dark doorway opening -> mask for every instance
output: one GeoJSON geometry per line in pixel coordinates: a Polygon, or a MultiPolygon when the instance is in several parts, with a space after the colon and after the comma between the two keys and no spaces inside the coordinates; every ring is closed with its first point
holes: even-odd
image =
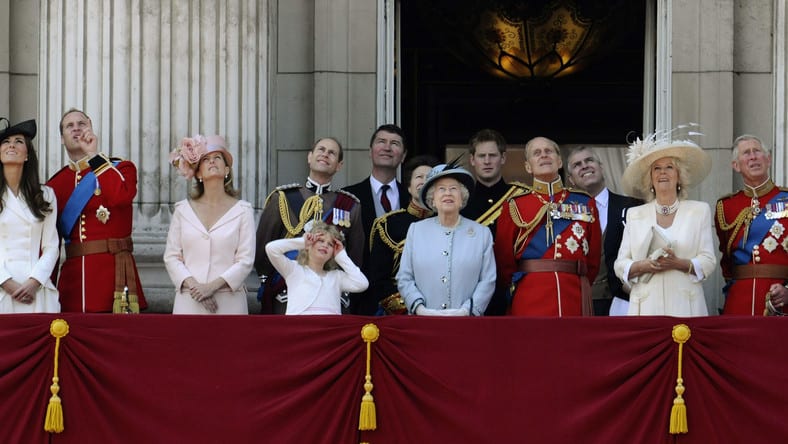
{"type": "MultiPolygon", "coordinates": [[[[397,73],[401,82],[401,123],[409,138],[409,154],[430,153],[443,158],[446,145],[465,145],[473,133],[482,128],[493,128],[502,132],[510,144],[521,144],[538,135],[550,137],[560,144],[584,143],[593,144],[624,144],[630,131],[642,135],[644,98],[645,1],[619,0],[555,0],[549,1],[479,0],[400,0],[400,65],[397,73]],[[484,9],[504,9],[504,15],[536,15],[559,2],[575,8],[575,12],[601,15],[608,30],[597,43],[597,52],[583,69],[564,76],[549,78],[515,78],[491,74],[490,64],[477,57],[478,41],[491,31],[479,32],[484,9]]],[[[559,27],[561,20],[550,19],[559,27]]]]}

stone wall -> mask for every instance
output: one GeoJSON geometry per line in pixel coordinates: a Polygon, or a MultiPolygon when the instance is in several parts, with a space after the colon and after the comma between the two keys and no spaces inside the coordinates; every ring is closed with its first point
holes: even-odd
{"type": "MultiPolygon", "coordinates": [[[[37,117],[40,131],[35,144],[43,161],[42,175],[48,177],[66,162],[56,129],[61,112],[72,106],[83,108],[92,116],[103,150],[135,161],[141,171],[134,235],[145,287],[156,311],[168,311],[173,290],[160,260],[173,203],[186,197],[186,184],[168,167],[166,155],[181,137],[198,132],[225,134],[236,159],[236,174],[243,198],[260,210],[269,191],[278,184],[303,181],[307,173],[306,154],[317,137],[335,135],[345,145],[345,163],[335,180],[337,187],[365,178],[370,168],[367,142],[376,125],[390,119],[389,107],[378,106],[392,84],[380,81],[390,63],[381,63],[381,48],[392,48],[393,42],[383,26],[392,21],[393,0],[236,0],[195,2],[188,0],[70,0],[0,0],[0,114],[14,121],[37,117]]],[[[653,0],[660,11],[670,10],[672,65],[670,84],[670,123],[701,122],[704,148],[711,149],[715,165],[709,178],[690,196],[713,204],[719,195],[737,189],[741,182],[730,170],[729,144],[736,135],[746,132],[758,134],[775,149],[775,179],[785,182],[787,137],[785,101],[788,82],[785,72],[786,47],[785,4],[782,0],[653,0]]],[[[717,294],[722,283],[719,275],[706,283],[708,294],[717,294]]],[[[250,276],[250,290],[256,288],[255,278],[250,276]]]]}

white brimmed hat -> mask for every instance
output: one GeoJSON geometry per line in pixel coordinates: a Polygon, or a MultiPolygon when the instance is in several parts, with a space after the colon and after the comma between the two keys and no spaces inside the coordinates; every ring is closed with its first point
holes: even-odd
{"type": "Polygon", "coordinates": [[[680,185],[684,187],[690,187],[699,183],[708,175],[711,169],[712,160],[710,155],[694,142],[690,140],[671,140],[671,135],[676,131],[665,131],[650,135],[642,140],[638,138],[629,146],[626,156],[628,166],[623,174],[621,182],[624,193],[634,197],[647,198],[649,190],[643,189],[642,185],[644,177],[650,174],[651,165],[657,160],[668,157],[679,159],[686,167],[686,177],[679,177],[680,185]]]}

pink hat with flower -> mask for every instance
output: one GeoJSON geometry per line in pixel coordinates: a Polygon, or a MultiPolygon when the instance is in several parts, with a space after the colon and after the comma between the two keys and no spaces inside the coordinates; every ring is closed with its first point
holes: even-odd
{"type": "Polygon", "coordinates": [[[225,139],[219,135],[213,135],[205,137],[206,143],[206,152],[202,155],[204,156],[212,152],[220,152],[223,156],[226,163],[228,167],[232,167],[233,162],[233,158],[231,154],[227,151],[225,139]]]}
{"type": "Polygon", "coordinates": [[[228,167],[232,167],[233,160],[232,155],[227,151],[225,139],[219,135],[205,136],[197,134],[196,136],[183,138],[179,146],[170,153],[169,158],[172,165],[178,170],[179,174],[188,179],[193,178],[201,159],[206,155],[212,152],[221,152],[228,167]]]}

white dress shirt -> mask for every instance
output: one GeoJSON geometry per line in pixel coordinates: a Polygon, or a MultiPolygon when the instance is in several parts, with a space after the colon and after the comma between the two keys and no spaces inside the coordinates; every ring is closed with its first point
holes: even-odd
{"type": "MultiPolygon", "coordinates": [[[[386,213],[381,203],[381,188],[384,184],[372,176],[370,176],[370,180],[375,208],[376,217],[379,217],[386,213]]],[[[394,179],[388,183],[389,187],[386,194],[391,205],[391,212],[400,208],[399,201],[399,190],[397,186],[396,179],[394,179]]]]}

